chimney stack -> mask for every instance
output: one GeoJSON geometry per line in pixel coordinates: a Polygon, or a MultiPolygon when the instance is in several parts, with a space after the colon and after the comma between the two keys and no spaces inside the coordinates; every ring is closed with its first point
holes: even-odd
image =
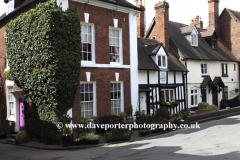
{"type": "Polygon", "coordinates": [[[208,30],[215,30],[218,36],[219,36],[219,0],[208,0],[209,12],[209,25],[208,30]]]}
{"type": "Polygon", "coordinates": [[[144,37],[145,31],[145,8],[142,4],[142,0],[135,0],[136,4],[136,6],[140,8],[142,10],[141,13],[140,12],[137,16],[137,36],[140,37],[144,37]]]}
{"type": "Polygon", "coordinates": [[[191,20],[190,26],[196,26],[198,28],[203,28],[203,22],[201,21],[201,17],[197,16],[196,17],[194,20],[191,20]]]}
{"type": "Polygon", "coordinates": [[[156,39],[164,45],[165,49],[169,50],[170,48],[169,30],[169,3],[165,2],[165,0],[164,1],[157,3],[154,8],[155,8],[155,16],[156,22],[155,27],[156,35],[156,39]]]}

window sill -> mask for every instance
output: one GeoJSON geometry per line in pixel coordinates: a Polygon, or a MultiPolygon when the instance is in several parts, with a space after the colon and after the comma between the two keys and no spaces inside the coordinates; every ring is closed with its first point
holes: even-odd
{"type": "Polygon", "coordinates": [[[13,116],[8,116],[10,117],[6,117],[6,120],[10,121],[14,121],[15,123],[15,117],[13,116]]]}
{"type": "Polygon", "coordinates": [[[222,77],[230,77],[227,75],[222,75],[222,77]]]}
{"type": "Polygon", "coordinates": [[[110,65],[123,65],[119,62],[110,62],[110,65]]]}

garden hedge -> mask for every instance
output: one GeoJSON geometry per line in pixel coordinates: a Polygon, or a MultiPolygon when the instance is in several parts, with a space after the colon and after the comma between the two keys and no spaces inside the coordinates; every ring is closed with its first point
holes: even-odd
{"type": "Polygon", "coordinates": [[[59,122],[65,122],[69,120],[65,115],[69,109],[73,106],[77,89],[79,88],[80,76],[81,57],[80,18],[76,12],[76,11],[69,9],[64,12],[62,11],[61,7],[57,6],[56,1],[50,1],[45,3],[40,3],[36,8],[22,14],[15,19],[10,21],[6,26],[6,48],[10,69],[9,73],[15,82],[22,90],[24,94],[25,104],[25,127],[27,132],[31,135],[39,137],[48,142],[53,142],[59,140],[59,131],[54,123],[59,122]],[[31,107],[26,107],[29,103],[31,107]]]}

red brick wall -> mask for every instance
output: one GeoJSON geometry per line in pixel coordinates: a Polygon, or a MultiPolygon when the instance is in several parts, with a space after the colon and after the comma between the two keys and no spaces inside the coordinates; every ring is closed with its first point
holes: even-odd
{"type": "Polygon", "coordinates": [[[150,39],[152,36],[156,36],[156,39],[164,45],[165,49],[169,50],[170,48],[169,31],[169,4],[167,3],[165,3],[165,8],[163,2],[162,2],[155,4],[155,13],[156,23],[154,28],[149,37],[150,39]],[[165,14],[164,11],[164,7],[165,9],[165,14]]]}
{"type": "MultiPolygon", "coordinates": [[[[97,64],[110,64],[109,51],[109,26],[114,27],[113,20],[114,18],[118,19],[118,28],[122,28],[123,58],[123,65],[130,65],[130,58],[129,35],[129,16],[128,14],[100,7],[88,5],[73,1],[69,1],[69,8],[76,8],[77,11],[83,22],[84,20],[84,13],[89,13],[90,17],[88,22],[94,24],[95,39],[95,58],[97,64]]],[[[81,81],[86,81],[86,72],[91,72],[91,81],[97,82],[96,83],[97,116],[107,115],[111,114],[111,92],[110,81],[115,81],[115,72],[119,72],[119,81],[123,81],[124,91],[124,107],[126,111],[127,105],[131,103],[130,88],[130,69],[125,69],[103,68],[89,68],[81,67],[81,81]]],[[[72,113],[74,118],[73,123],[78,123],[81,119],[81,102],[80,87],[77,92],[76,98],[74,104],[72,113]]]]}
{"type": "Polygon", "coordinates": [[[103,64],[110,64],[109,45],[109,26],[113,27],[114,26],[113,22],[113,18],[118,19],[118,28],[122,28],[122,32],[123,38],[122,36],[123,50],[123,63],[124,65],[128,65],[130,64],[129,41],[129,17],[127,13],[124,13],[107,9],[100,7],[90,5],[86,5],[78,2],[73,1],[69,1],[69,8],[77,8],[77,12],[81,18],[82,21],[84,21],[84,13],[88,13],[90,14],[89,23],[94,23],[95,37],[95,55],[96,63],[103,64]]]}
{"type": "MultiPolygon", "coordinates": [[[[126,111],[127,106],[131,103],[130,86],[130,69],[122,69],[102,68],[82,68],[81,75],[81,81],[86,81],[86,72],[91,72],[91,75],[90,80],[96,82],[96,93],[97,105],[96,103],[97,109],[97,116],[108,115],[112,114],[111,113],[111,92],[110,81],[115,81],[115,72],[119,72],[119,81],[123,81],[124,99],[124,110],[126,111]]],[[[77,92],[76,99],[73,108],[73,115],[74,119],[73,123],[78,123],[81,119],[81,110],[80,101],[81,103],[80,87],[77,92]]]]}
{"type": "Polygon", "coordinates": [[[220,0],[208,0],[209,12],[209,25],[208,30],[215,30],[219,37],[220,32],[219,34],[219,3],[218,5],[219,1],[220,0]]]}
{"type": "Polygon", "coordinates": [[[143,39],[145,32],[144,34],[145,29],[144,18],[145,10],[144,6],[140,5],[136,6],[140,8],[144,11],[141,11],[137,16],[137,35],[138,37],[142,37],[143,39]]]}
{"type": "Polygon", "coordinates": [[[224,10],[221,15],[220,18],[220,38],[225,42],[225,46],[230,50],[231,50],[234,55],[240,60],[240,43],[239,45],[240,39],[240,25],[239,21],[236,21],[236,19],[232,18],[228,12],[229,11],[224,10]]]}

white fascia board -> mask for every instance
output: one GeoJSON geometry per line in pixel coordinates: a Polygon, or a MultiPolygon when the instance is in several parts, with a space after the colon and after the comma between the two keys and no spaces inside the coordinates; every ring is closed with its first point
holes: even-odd
{"type": "Polygon", "coordinates": [[[74,1],[86,4],[100,7],[113,10],[123,12],[123,13],[136,12],[136,14],[140,13],[140,11],[132,9],[133,8],[129,8],[121,6],[108,3],[96,0],[71,0],[74,1]]]}
{"type": "Polygon", "coordinates": [[[86,64],[82,64],[81,67],[85,67],[98,68],[126,68],[130,69],[130,65],[122,65],[118,64],[120,65],[105,64],[94,64],[88,63],[90,64],[84,63],[86,64]]]}

